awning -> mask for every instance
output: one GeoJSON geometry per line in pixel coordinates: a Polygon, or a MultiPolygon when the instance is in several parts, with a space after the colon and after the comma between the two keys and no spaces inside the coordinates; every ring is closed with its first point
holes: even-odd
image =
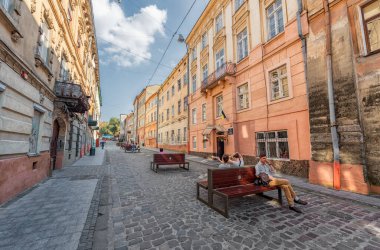
{"type": "Polygon", "coordinates": [[[221,125],[216,125],[215,127],[216,133],[225,133],[226,132],[225,128],[221,125]]]}
{"type": "Polygon", "coordinates": [[[212,130],[214,129],[214,126],[210,126],[206,127],[207,128],[203,131],[202,135],[210,135],[212,130]]]}

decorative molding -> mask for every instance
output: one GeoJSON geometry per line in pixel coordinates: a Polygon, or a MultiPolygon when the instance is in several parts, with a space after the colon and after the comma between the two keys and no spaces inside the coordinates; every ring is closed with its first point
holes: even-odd
{"type": "Polygon", "coordinates": [[[6,85],[2,84],[4,83],[0,81],[0,92],[4,92],[6,88],[6,85]]]}
{"type": "Polygon", "coordinates": [[[32,0],[31,3],[31,10],[30,10],[32,14],[35,12],[36,12],[36,0],[32,0]]]}

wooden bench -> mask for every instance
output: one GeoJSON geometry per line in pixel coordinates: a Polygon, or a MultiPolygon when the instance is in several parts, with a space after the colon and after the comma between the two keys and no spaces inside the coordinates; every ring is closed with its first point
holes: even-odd
{"type": "Polygon", "coordinates": [[[170,154],[164,153],[166,154],[154,154],[153,156],[153,160],[151,163],[151,170],[155,171],[157,173],[160,165],[179,165],[179,167],[185,169],[185,170],[189,170],[189,162],[186,162],[185,159],[185,154],[170,154]]]}
{"type": "Polygon", "coordinates": [[[271,187],[257,186],[253,183],[256,178],[254,167],[244,167],[242,168],[214,169],[208,169],[208,176],[207,180],[198,181],[196,185],[197,189],[197,199],[209,206],[226,217],[229,217],[228,211],[229,209],[229,199],[232,198],[241,197],[254,194],[263,195],[264,192],[275,190],[278,189],[278,200],[281,205],[282,203],[282,192],[280,187],[278,186],[271,187]],[[214,205],[214,195],[221,197],[224,201],[224,211],[214,205]],[[200,189],[206,190],[208,194],[207,200],[202,198],[200,195],[200,189]]]}

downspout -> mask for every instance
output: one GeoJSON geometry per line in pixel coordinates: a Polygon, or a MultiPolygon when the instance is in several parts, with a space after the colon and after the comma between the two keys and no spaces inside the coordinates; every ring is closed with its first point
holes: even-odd
{"type": "Polygon", "coordinates": [[[160,98],[159,92],[160,94],[160,88],[157,92],[157,102],[156,106],[157,104],[156,112],[157,110],[156,119],[157,119],[156,122],[156,148],[158,148],[158,135],[159,119],[159,111],[160,101],[158,100],[160,100],[159,96],[160,98]]]}
{"type": "Polygon", "coordinates": [[[187,114],[187,123],[188,121],[187,128],[187,153],[190,154],[190,107],[189,103],[190,91],[190,55],[188,45],[186,42],[187,58],[187,114]]]}
{"type": "Polygon", "coordinates": [[[307,102],[308,108],[309,106],[309,87],[307,75],[307,49],[306,38],[303,34],[303,30],[302,26],[301,17],[303,10],[303,5],[302,1],[304,0],[297,0],[298,2],[297,22],[298,30],[298,35],[301,40],[302,46],[302,52],[304,64],[304,71],[306,86],[307,102]]]}
{"type": "Polygon", "coordinates": [[[335,189],[340,190],[341,186],[340,175],[340,161],[339,142],[337,130],[337,125],[335,111],[334,95],[333,82],[332,59],[331,36],[331,19],[330,15],[329,2],[328,0],[324,0],[325,21],[326,41],[326,61],[327,79],[328,95],[329,105],[330,123],[333,151],[334,162],[333,163],[333,185],[335,189]]]}

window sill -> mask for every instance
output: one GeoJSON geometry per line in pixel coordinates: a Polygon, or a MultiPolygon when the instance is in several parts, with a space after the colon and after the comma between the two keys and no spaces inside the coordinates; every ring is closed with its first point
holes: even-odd
{"type": "Polygon", "coordinates": [[[247,60],[248,60],[249,56],[249,52],[246,56],[238,61],[237,60],[237,64],[236,62],[237,66],[240,64],[241,64],[247,60]]]}
{"type": "Polygon", "coordinates": [[[250,110],[252,109],[249,107],[246,108],[237,110],[236,112],[238,113],[242,113],[250,110]]]}
{"type": "Polygon", "coordinates": [[[35,157],[39,157],[41,155],[38,153],[27,153],[27,156],[31,158],[35,157]]]}
{"type": "Polygon", "coordinates": [[[272,42],[278,37],[279,37],[285,34],[285,30],[281,32],[272,37],[268,38],[267,39],[265,44],[264,45],[270,44],[272,42]]]}
{"type": "Polygon", "coordinates": [[[274,100],[269,101],[268,104],[268,105],[275,104],[280,102],[289,100],[293,98],[292,96],[288,96],[290,97],[285,97],[274,100]]]}

